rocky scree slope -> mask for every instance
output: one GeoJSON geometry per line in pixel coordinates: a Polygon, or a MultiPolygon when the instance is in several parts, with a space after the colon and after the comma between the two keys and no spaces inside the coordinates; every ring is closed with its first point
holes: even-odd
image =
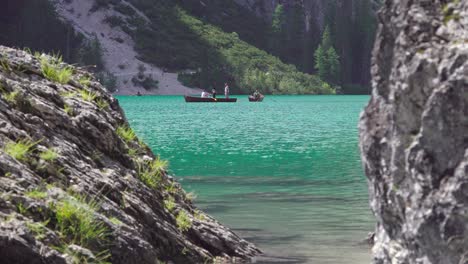
{"type": "Polygon", "coordinates": [[[377,220],[376,243],[373,249],[375,263],[400,263],[453,264],[468,263],[468,62],[468,1],[409,1],[387,0],[379,16],[380,24],[373,55],[373,92],[371,100],[363,114],[360,123],[361,147],[364,166],[369,182],[370,203],[377,220]]]}
{"type": "Polygon", "coordinates": [[[0,234],[0,258],[2,263],[157,263],[212,263],[217,256],[217,263],[230,261],[237,258],[240,262],[260,252],[256,247],[245,241],[210,217],[194,207],[190,197],[173,178],[166,174],[165,163],[155,156],[147,146],[138,139],[130,128],[118,103],[88,72],[68,66],[49,56],[29,53],[0,46],[0,234]]]}

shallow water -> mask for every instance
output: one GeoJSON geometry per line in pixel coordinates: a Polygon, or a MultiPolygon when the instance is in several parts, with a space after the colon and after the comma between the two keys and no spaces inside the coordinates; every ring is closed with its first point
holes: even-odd
{"type": "Polygon", "coordinates": [[[118,96],[119,100],[132,126],[151,148],[163,158],[169,160],[171,172],[177,176],[186,190],[197,192],[197,205],[260,247],[267,257],[259,258],[257,263],[292,263],[337,264],[370,263],[369,247],[360,243],[373,228],[373,220],[368,207],[367,186],[359,158],[357,125],[359,114],[368,100],[369,96],[267,96],[263,103],[249,103],[246,96],[239,96],[239,102],[233,104],[185,103],[182,96],[164,96],[130,97],[118,96]]]}

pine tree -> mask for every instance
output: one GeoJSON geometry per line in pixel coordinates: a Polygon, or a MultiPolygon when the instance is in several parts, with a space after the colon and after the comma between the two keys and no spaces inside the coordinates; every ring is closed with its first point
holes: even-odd
{"type": "Polygon", "coordinates": [[[315,68],[317,71],[320,78],[325,81],[335,84],[339,83],[340,75],[340,63],[339,56],[334,48],[332,44],[332,40],[329,27],[326,26],[322,36],[322,41],[317,49],[314,54],[315,64],[315,68]]]}
{"type": "Polygon", "coordinates": [[[325,29],[322,36],[322,40],[321,44],[324,51],[328,51],[329,48],[333,46],[332,41],[330,30],[329,26],[327,25],[325,28],[325,29]]]}
{"type": "Polygon", "coordinates": [[[327,60],[327,64],[329,68],[328,75],[328,81],[334,84],[335,84],[339,83],[340,73],[340,66],[339,55],[338,55],[333,47],[330,47],[327,52],[326,54],[327,60]]]}
{"type": "Polygon", "coordinates": [[[319,77],[323,80],[325,80],[327,78],[328,72],[328,64],[326,54],[323,48],[322,49],[322,45],[319,45],[319,46],[315,52],[314,56],[315,58],[315,69],[317,70],[319,77]]]}
{"type": "Polygon", "coordinates": [[[276,6],[276,7],[272,17],[271,31],[270,42],[270,50],[273,54],[277,55],[281,55],[282,51],[281,45],[284,40],[284,35],[286,22],[285,19],[286,19],[283,5],[280,4],[276,6]]]}

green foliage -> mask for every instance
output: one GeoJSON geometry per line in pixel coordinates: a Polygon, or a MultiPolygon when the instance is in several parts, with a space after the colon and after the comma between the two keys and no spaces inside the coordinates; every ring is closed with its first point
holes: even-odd
{"type": "Polygon", "coordinates": [[[28,154],[32,152],[34,148],[34,146],[39,142],[32,142],[26,139],[24,139],[17,142],[15,142],[11,141],[7,143],[6,144],[3,149],[8,155],[14,158],[19,161],[23,162],[27,160],[28,156],[28,154]]]}
{"type": "Polygon", "coordinates": [[[107,109],[109,106],[108,102],[101,98],[99,98],[95,100],[97,105],[101,111],[102,110],[107,109]]]}
{"type": "Polygon", "coordinates": [[[186,211],[185,210],[181,210],[178,214],[176,218],[176,223],[180,231],[184,232],[190,229],[192,225],[192,223],[186,211]]]}
{"type": "Polygon", "coordinates": [[[19,202],[16,206],[18,213],[23,215],[27,212],[27,208],[22,204],[24,203],[19,202]]]}
{"type": "Polygon", "coordinates": [[[116,88],[117,84],[117,78],[112,74],[108,72],[98,72],[100,73],[96,74],[99,81],[109,92],[114,92],[116,88]]]}
{"type": "Polygon", "coordinates": [[[56,223],[56,227],[65,238],[73,243],[84,246],[87,246],[93,243],[101,243],[107,239],[108,231],[104,224],[97,219],[94,215],[99,206],[96,201],[87,202],[85,198],[81,197],[77,198],[73,197],[69,197],[69,198],[59,202],[55,205],[53,209],[55,213],[56,223]]]}
{"type": "Polygon", "coordinates": [[[39,156],[42,160],[51,162],[57,159],[59,155],[54,149],[47,149],[46,151],[42,152],[39,156]]]}
{"type": "Polygon", "coordinates": [[[104,65],[102,56],[102,48],[98,38],[95,34],[94,37],[86,41],[82,46],[78,52],[79,63],[86,66],[94,66],[95,71],[101,71],[104,67],[104,65]]]}
{"type": "Polygon", "coordinates": [[[134,4],[144,12],[157,27],[138,26],[134,35],[136,48],[141,58],[147,61],[173,70],[198,69],[195,73],[183,76],[179,79],[189,86],[206,88],[213,87],[220,89],[222,84],[228,80],[231,87],[231,93],[249,93],[257,89],[264,93],[303,93],[312,94],[320,92],[315,87],[321,87],[321,82],[317,77],[298,72],[295,66],[283,64],[279,59],[241,40],[240,35],[235,32],[229,34],[224,32],[220,28],[207,24],[192,16],[182,9],[187,4],[181,3],[182,8],[176,6],[173,2],[164,0],[154,4],[148,0],[143,0],[134,4]],[[279,90],[279,84],[283,78],[294,79],[300,86],[293,88],[279,90]],[[269,77],[268,81],[258,81],[254,87],[250,82],[257,75],[277,75],[269,77]]]}
{"type": "Polygon", "coordinates": [[[79,81],[80,85],[86,88],[90,85],[91,81],[91,78],[87,76],[81,76],[79,79],[79,81]]]}
{"type": "Polygon", "coordinates": [[[125,22],[122,18],[118,16],[113,15],[111,16],[106,16],[104,20],[104,22],[109,24],[112,28],[120,26],[124,24],[125,24],[125,22]]]}
{"type": "Polygon", "coordinates": [[[43,199],[47,198],[47,193],[38,189],[34,189],[34,190],[29,191],[25,193],[26,196],[33,199],[43,199]]]}
{"type": "Polygon", "coordinates": [[[93,102],[97,97],[98,96],[97,93],[84,89],[79,90],[79,92],[82,99],[88,102],[93,102]]]}
{"type": "Polygon", "coordinates": [[[130,127],[123,125],[124,126],[119,126],[116,131],[117,135],[121,137],[124,141],[128,143],[134,141],[136,138],[136,133],[130,127]]]}
{"type": "Polygon", "coordinates": [[[137,75],[137,76],[132,78],[132,82],[135,86],[139,86],[144,88],[146,90],[150,90],[157,89],[158,87],[159,81],[155,80],[150,76],[143,76],[137,75]]]}
{"type": "Polygon", "coordinates": [[[29,230],[34,234],[36,239],[39,240],[41,240],[45,238],[45,235],[47,231],[46,226],[48,223],[48,221],[44,222],[26,222],[26,225],[29,230]]]}
{"type": "Polygon", "coordinates": [[[3,3],[3,8],[0,8],[0,17],[2,18],[0,22],[0,43],[6,46],[22,48],[27,47],[31,54],[35,51],[42,51],[46,53],[59,53],[64,55],[64,60],[70,63],[76,63],[75,57],[84,37],[75,31],[68,23],[61,19],[57,13],[53,2],[47,0],[19,1],[11,0],[3,3]]]}
{"type": "Polygon", "coordinates": [[[322,38],[322,42],[319,46],[315,52],[314,56],[315,62],[315,67],[317,70],[320,78],[328,82],[335,84],[339,84],[340,74],[340,62],[339,57],[334,48],[332,44],[329,27],[327,26],[323,34],[322,38]]]}
{"type": "Polygon", "coordinates": [[[18,103],[19,95],[19,91],[14,91],[7,93],[3,93],[2,96],[5,101],[13,105],[16,105],[18,103]]]}
{"type": "Polygon", "coordinates": [[[118,219],[119,218],[114,217],[110,217],[109,220],[109,221],[115,225],[119,225],[117,226],[123,225],[123,222],[118,219]]]}
{"type": "Polygon", "coordinates": [[[175,201],[173,197],[169,197],[168,199],[164,200],[164,204],[166,209],[170,212],[172,212],[176,205],[175,201]]]}
{"type": "Polygon", "coordinates": [[[153,189],[157,189],[162,179],[163,174],[167,168],[168,164],[168,162],[157,157],[153,161],[147,162],[144,163],[139,165],[139,170],[138,175],[139,179],[149,187],[153,189]]]}
{"type": "Polygon", "coordinates": [[[61,84],[65,84],[69,82],[73,74],[73,68],[69,66],[64,66],[62,60],[62,56],[56,56],[50,57],[46,56],[42,56],[40,60],[41,66],[41,70],[45,78],[46,78],[52,81],[57,82],[61,84]]]}

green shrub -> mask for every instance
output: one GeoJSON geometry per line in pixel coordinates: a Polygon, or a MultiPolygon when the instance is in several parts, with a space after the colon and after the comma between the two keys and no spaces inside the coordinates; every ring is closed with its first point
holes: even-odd
{"type": "Polygon", "coordinates": [[[45,78],[46,78],[52,81],[57,82],[61,84],[65,84],[69,82],[73,74],[73,68],[70,66],[62,66],[62,56],[56,56],[52,57],[42,56],[40,59],[41,66],[41,70],[45,78]]]}
{"type": "Polygon", "coordinates": [[[45,236],[47,230],[46,229],[46,225],[49,223],[47,222],[26,222],[26,225],[29,230],[34,234],[36,239],[39,240],[41,240],[46,237],[45,236]]]}
{"type": "Polygon", "coordinates": [[[159,82],[158,80],[154,80],[151,76],[143,76],[137,75],[139,76],[134,76],[131,80],[134,85],[137,86],[143,87],[145,90],[149,90],[158,89],[159,82]]]}
{"type": "Polygon", "coordinates": [[[176,223],[180,231],[184,232],[190,229],[192,225],[192,223],[186,211],[185,210],[181,210],[178,214],[176,218],[176,223]]]}
{"type": "Polygon", "coordinates": [[[130,127],[124,126],[119,126],[116,131],[117,135],[121,137],[124,141],[128,143],[134,141],[136,138],[136,133],[130,127]]]}
{"type": "Polygon", "coordinates": [[[80,85],[81,85],[86,88],[90,85],[91,81],[91,78],[86,76],[81,76],[79,80],[80,85]]]}
{"type": "Polygon", "coordinates": [[[122,18],[118,16],[113,15],[111,16],[106,16],[104,20],[103,20],[104,22],[109,24],[112,28],[120,26],[124,24],[125,23],[123,19],[122,18]]]}
{"type": "Polygon", "coordinates": [[[170,212],[174,209],[176,205],[175,201],[173,197],[169,197],[171,198],[164,200],[164,204],[166,209],[170,212]]]}
{"type": "Polygon", "coordinates": [[[163,174],[166,169],[167,169],[168,163],[168,162],[157,157],[156,159],[150,162],[148,162],[139,165],[139,171],[138,175],[139,179],[149,187],[153,189],[157,189],[162,179],[163,174]]]}
{"type": "Polygon", "coordinates": [[[103,110],[108,108],[109,106],[108,102],[101,98],[99,98],[95,100],[96,104],[100,110],[103,110]]]}
{"type": "Polygon", "coordinates": [[[17,104],[19,97],[19,91],[11,91],[13,92],[5,93],[2,96],[6,102],[7,102],[14,105],[17,104]]]}
{"type": "Polygon", "coordinates": [[[71,197],[57,203],[54,208],[57,228],[64,237],[73,243],[86,247],[92,243],[99,243],[105,241],[109,232],[102,222],[96,219],[95,215],[94,215],[99,205],[94,201],[90,202],[86,202],[86,199],[82,197],[80,198],[71,197]]]}
{"type": "Polygon", "coordinates": [[[97,97],[97,93],[93,92],[90,91],[85,89],[81,89],[79,92],[82,99],[88,102],[93,102],[97,97]]]}
{"type": "Polygon", "coordinates": [[[43,191],[37,190],[39,189],[35,189],[30,191],[29,191],[25,193],[26,196],[33,199],[43,199],[47,198],[47,193],[43,191]]]}
{"type": "Polygon", "coordinates": [[[19,142],[13,142],[11,141],[6,144],[3,149],[7,154],[19,161],[23,161],[23,162],[27,160],[27,156],[34,148],[34,146],[39,142],[32,142],[26,139],[22,140],[17,141],[19,142]]]}
{"type": "Polygon", "coordinates": [[[39,155],[42,160],[47,161],[53,161],[58,158],[59,155],[58,154],[54,149],[47,149],[47,150],[43,152],[39,155]]]}
{"type": "Polygon", "coordinates": [[[108,72],[99,72],[97,75],[97,77],[99,81],[109,92],[113,92],[116,90],[117,84],[117,78],[112,74],[108,72]]]}

